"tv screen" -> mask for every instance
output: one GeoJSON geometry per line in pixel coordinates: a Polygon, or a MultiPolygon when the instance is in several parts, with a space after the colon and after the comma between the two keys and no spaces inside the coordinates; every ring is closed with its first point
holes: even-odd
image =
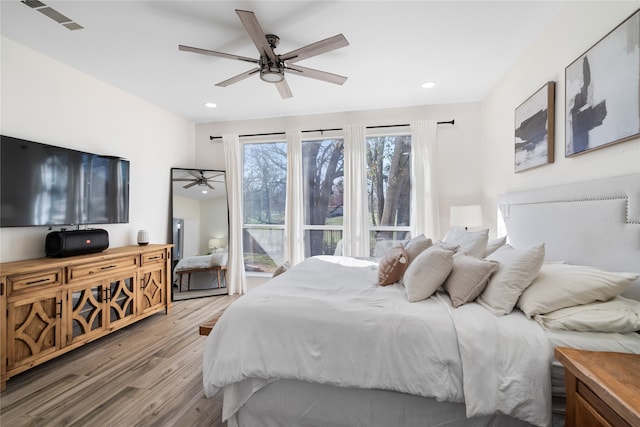
{"type": "Polygon", "coordinates": [[[103,156],[24,140],[1,135],[0,150],[0,227],[127,223],[129,218],[129,161],[117,157],[103,156]]]}

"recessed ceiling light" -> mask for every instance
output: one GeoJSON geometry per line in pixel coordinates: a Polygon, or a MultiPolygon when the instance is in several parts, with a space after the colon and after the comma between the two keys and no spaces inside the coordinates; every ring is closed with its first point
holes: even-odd
{"type": "Polygon", "coordinates": [[[211,102],[206,102],[204,105],[208,108],[215,108],[218,106],[215,103],[211,102]]]}
{"type": "Polygon", "coordinates": [[[202,190],[202,194],[208,194],[208,191],[206,190],[202,190]]]}
{"type": "Polygon", "coordinates": [[[422,88],[428,89],[429,88],[434,88],[432,87],[436,86],[436,82],[432,81],[429,81],[422,84],[422,88]]]}

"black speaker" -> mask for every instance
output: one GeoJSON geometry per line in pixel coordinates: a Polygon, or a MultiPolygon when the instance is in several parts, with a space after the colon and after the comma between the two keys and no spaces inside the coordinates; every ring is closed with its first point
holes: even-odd
{"type": "Polygon", "coordinates": [[[65,230],[52,232],[46,235],[45,250],[46,256],[53,257],[62,257],[92,253],[103,251],[109,247],[109,241],[108,232],[103,229],[89,229],[85,230],[75,230],[69,231],[65,230]]]}

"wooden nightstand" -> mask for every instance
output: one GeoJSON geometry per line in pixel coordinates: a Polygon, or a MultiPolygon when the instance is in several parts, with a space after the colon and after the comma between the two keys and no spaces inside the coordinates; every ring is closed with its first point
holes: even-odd
{"type": "Polygon", "coordinates": [[[566,400],[566,416],[565,427],[618,426],[640,426],[640,355],[622,353],[586,351],[569,348],[555,347],[555,357],[565,366],[566,400]]]}

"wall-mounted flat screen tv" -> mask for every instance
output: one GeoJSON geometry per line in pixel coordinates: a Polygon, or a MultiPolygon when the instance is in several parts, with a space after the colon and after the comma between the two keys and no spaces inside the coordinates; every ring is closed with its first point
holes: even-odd
{"type": "Polygon", "coordinates": [[[0,150],[0,227],[80,225],[124,223],[129,222],[129,161],[118,157],[104,156],[1,135],[0,150]]]}

